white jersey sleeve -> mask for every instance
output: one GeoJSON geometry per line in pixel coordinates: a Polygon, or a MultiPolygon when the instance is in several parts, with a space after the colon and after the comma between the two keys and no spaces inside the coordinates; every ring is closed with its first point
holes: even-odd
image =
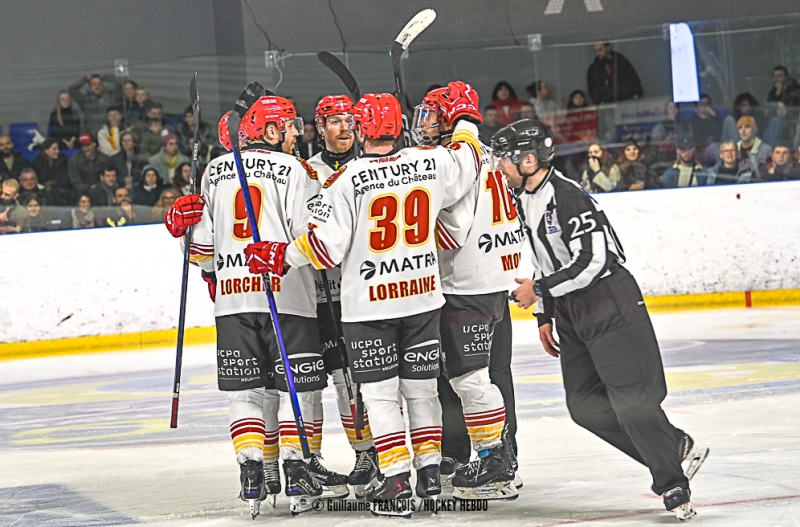
{"type": "MultiPolygon", "coordinates": [[[[209,206],[208,189],[207,167],[201,178],[200,193],[204,200],[203,212],[199,223],[193,227],[192,240],[190,247],[190,262],[200,267],[207,272],[214,272],[214,230],[213,213],[209,206]]],[[[181,246],[184,250],[185,237],[181,238],[181,246]]]]}

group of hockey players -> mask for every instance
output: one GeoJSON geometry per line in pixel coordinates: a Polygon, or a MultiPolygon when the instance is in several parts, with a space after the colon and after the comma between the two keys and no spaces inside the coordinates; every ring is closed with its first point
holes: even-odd
{"type": "MultiPolygon", "coordinates": [[[[220,140],[229,152],[237,140],[262,242],[255,243],[233,153],[212,160],[202,176],[200,193],[180,197],[164,218],[171,235],[180,239],[193,226],[189,259],[201,267],[216,309],[218,388],[228,393],[231,435],[240,470],[241,496],[257,515],[258,503],[281,492],[279,457],[283,462],[285,489],[293,514],[311,510],[316,499],[354,497],[378,503],[439,496],[444,485],[453,486],[453,497],[465,499],[513,499],[519,495],[510,369],[493,367],[495,361],[510,363],[509,290],[525,308],[550,294],[539,287],[545,275],[537,264],[537,282],[515,284],[526,234],[505,177],[531,168],[520,161],[528,151],[541,164],[531,169],[557,178],[541,151],[525,147],[520,129],[501,130],[496,155],[478,140],[477,125],[482,121],[476,91],[458,80],[428,93],[416,109],[411,128],[416,146],[399,147],[403,124],[402,107],[391,93],[366,94],[355,102],[345,95],[326,95],[316,107],[315,121],[324,149],[307,161],[294,156],[294,144],[304,126],[291,102],[279,96],[261,96],[242,117],[238,137],[228,135],[228,114],[220,122],[220,140]],[[333,379],[341,422],[356,459],[349,475],[334,473],[321,464],[322,393],[329,376],[333,379]],[[272,290],[306,436],[301,438],[265,291],[272,290]],[[464,426],[474,454],[457,449],[464,426]],[[412,466],[417,473],[414,493],[410,484],[412,466]],[[302,440],[308,443],[310,457],[303,454],[302,440]]],[[[652,468],[648,454],[638,455],[638,427],[619,422],[635,442],[625,452],[652,468]]],[[[662,495],[673,482],[668,476],[673,464],[666,463],[654,478],[654,490],[662,495]]],[[[372,507],[373,515],[409,516],[409,508],[372,507]]],[[[688,483],[683,479],[684,494],[666,505],[671,510],[688,503],[688,483]]],[[[579,422],[613,444],[609,430],[595,430],[579,422]]],[[[527,175],[517,186],[529,193],[527,175]]],[[[686,458],[693,445],[681,444],[686,458]]],[[[540,322],[549,319],[537,309],[540,322]]]]}

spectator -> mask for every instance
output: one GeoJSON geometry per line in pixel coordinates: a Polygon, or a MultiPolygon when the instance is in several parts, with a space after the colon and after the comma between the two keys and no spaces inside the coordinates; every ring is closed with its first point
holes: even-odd
{"type": "Polygon", "coordinates": [[[161,149],[163,141],[163,123],[161,119],[153,117],[147,119],[147,130],[141,137],[141,147],[140,147],[142,154],[148,157],[155,155],[161,149]]]}
{"type": "Polygon", "coordinates": [[[164,118],[163,105],[160,103],[151,101],[149,105],[146,109],[146,118],[133,125],[132,130],[142,137],[146,131],[150,128],[148,121],[151,119],[158,119],[161,123],[161,136],[165,135],[170,132],[174,133],[175,131],[166,121],[164,118]]]}
{"type": "Polygon", "coordinates": [[[189,162],[189,159],[179,151],[178,140],[175,134],[170,133],[164,137],[162,143],[163,147],[158,153],[150,158],[150,164],[156,168],[166,184],[171,184],[174,178],[176,167],[183,162],[189,162]]]}
{"type": "Polygon", "coordinates": [[[498,119],[501,125],[505,126],[517,120],[518,111],[523,102],[517,98],[516,94],[512,86],[507,81],[499,81],[496,85],[492,93],[492,105],[499,111],[498,119]]]}
{"type": "Polygon", "coordinates": [[[526,90],[530,97],[529,101],[534,107],[537,115],[544,117],[554,114],[559,110],[559,105],[552,99],[548,86],[545,81],[538,80],[526,87],[526,90]]]}
{"type": "Polygon", "coordinates": [[[731,114],[725,117],[723,121],[723,127],[720,142],[729,140],[738,141],[739,137],[737,126],[739,119],[744,116],[749,116],[754,117],[758,103],[756,99],[748,92],[743,92],[736,96],[731,114]]]}
{"type": "Polygon", "coordinates": [[[29,216],[28,226],[24,229],[24,232],[40,232],[59,229],[60,222],[52,208],[44,207],[41,199],[34,195],[30,195],[21,201],[21,206],[24,206],[29,216]]]}
{"type": "Polygon", "coordinates": [[[76,207],[71,210],[72,228],[77,229],[92,228],[96,226],[94,215],[94,213],[91,207],[91,200],[87,194],[81,194],[76,207]]]}
{"type": "Polygon", "coordinates": [[[587,72],[587,84],[589,95],[595,105],[628,100],[642,97],[643,93],[640,80],[635,70],[629,61],[621,54],[612,50],[609,42],[599,42],[594,45],[595,57],[587,72]]]}
{"type": "Polygon", "coordinates": [[[19,182],[15,179],[8,179],[0,184],[0,234],[17,233],[24,231],[28,227],[29,219],[29,215],[27,211],[24,207],[20,206],[17,199],[19,195],[19,182]]]}
{"type": "Polygon", "coordinates": [[[3,157],[0,161],[0,182],[11,178],[18,179],[22,169],[32,166],[20,154],[14,151],[14,144],[8,135],[0,135],[0,157],[3,157]]]}
{"type": "MultiPolygon", "coordinates": [[[[144,121],[147,117],[147,112],[151,105],[152,107],[153,102],[150,98],[149,92],[146,88],[139,86],[136,90],[136,94],[135,101],[137,106],[138,104],[139,117],[136,122],[144,121]]],[[[129,128],[131,125],[129,123],[129,128]]]]}
{"type": "Polygon", "coordinates": [[[708,170],[707,185],[720,185],[746,182],[750,182],[752,178],[752,171],[749,166],[742,167],[739,162],[738,155],[738,148],[735,141],[725,141],[720,144],[720,161],[713,167],[708,170]]]}
{"type": "Polygon", "coordinates": [[[33,168],[24,168],[20,174],[19,179],[20,187],[19,191],[20,195],[18,199],[22,204],[29,196],[36,196],[41,204],[45,198],[45,188],[43,185],[39,184],[37,174],[33,168]]]}
{"type": "Polygon", "coordinates": [[[309,159],[322,150],[314,121],[304,123],[302,136],[298,140],[296,144],[300,157],[304,159],[309,159]]]}
{"type": "MultiPolygon", "coordinates": [[[[184,110],[184,121],[179,123],[176,131],[179,141],[179,145],[182,152],[187,155],[191,155],[190,141],[193,140],[195,121],[191,104],[184,110]]],[[[215,140],[215,134],[211,127],[205,122],[201,120],[199,128],[199,138],[202,143],[212,144],[215,140]]]]}
{"type": "MultiPolygon", "coordinates": [[[[191,162],[184,162],[177,166],[175,173],[177,175],[174,177],[172,186],[182,194],[180,195],[188,195],[189,193],[191,173],[191,162]]],[[[155,204],[155,200],[153,204],[155,204]]]]}
{"type": "Polygon", "coordinates": [[[571,110],[580,109],[589,107],[588,101],[585,93],[581,90],[575,90],[570,94],[566,109],[571,110]]]}
{"type": "Polygon", "coordinates": [[[478,126],[479,132],[479,137],[482,142],[487,145],[491,143],[491,139],[494,134],[502,128],[502,126],[499,121],[499,111],[494,105],[488,105],[484,107],[482,124],[478,126]]]}
{"type": "Polygon", "coordinates": [[[113,201],[113,206],[108,208],[98,225],[108,227],[118,227],[137,224],[137,211],[131,203],[130,191],[126,188],[122,187],[118,187],[114,192],[113,201]]]}
{"type": "Polygon", "coordinates": [[[123,90],[124,128],[130,127],[133,124],[141,119],[142,112],[140,107],[136,100],[136,91],[138,88],[138,84],[132,80],[127,80],[123,85],[123,90]]]}
{"type": "Polygon", "coordinates": [[[722,121],[715,113],[712,106],[710,97],[706,94],[701,94],[699,99],[695,104],[694,112],[689,121],[689,125],[691,129],[692,136],[698,145],[705,146],[710,144],[719,142],[722,131],[722,121]]]}
{"type": "Polygon", "coordinates": [[[121,109],[117,107],[109,107],[107,111],[107,121],[98,134],[98,149],[104,154],[110,157],[116,154],[120,151],[120,128],[123,116],[121,109]]]}
{"type": "Polygon", "coordinates": [[[620,177],[620,170],[607,150],[597,143],[591,143],[588,149],[588,158],[586,167],[583,171],[580,182],[581,186],[590,193],[605,192],[609,192],[615,190],[620,177]]]}
{"type": "Polygon", "coordinates": [[[83,111],[85,121],[84,126],[89,133],[95,136],[103,126],[106,119],[106,111],[109,106],[119,105],[121,101],[121,87],[118,80],[111,76],[102,76],[97,73],[78,80],[69,87],[69,93],[83,111]],[[82,88],[88,83],[88,89],[82,88]]]}
{"type": "Polygon", "coordinates": [[[151,165],[147,165],[142,171],[142,178],[134,185],[132,193],[132,203],[136,205],[142,205],[151,208],[156,205],[164,189],[164,183],[156,168],[151,165]]]}
{"type": "Polygon", "coordinates": [[[677,159],[671,168],[667,169],[661,177],[662,186],[666,188],[679,188],[705,185],[708,176],[704,168],[697,160],[695,154],[695,146],[691,138],[686,135],[679,135],[676,143],[677,151],[677,159]]]}
{"type": "Polygon", "coordinates": [[[108,207],[114,203],[114,197],[116,189],[121,187],[118,183],[116,167],[113,165],[108,165],[103,169],[98,182],[89,189],[88,195],[92,203],[98,207],[108,207]]]}
{"type": "MultiPolygon", "coordinates": [[[[684,129],[681,115],[678,107],[671,99],[665,104],[662,121],[657,124],[653,129],[651,133],[652,139],[657,142],[674,143],[677,129],[684,129]]],[[[670,159],[674,160],[674,156],[670,159]]]]}
{"type": "Polygon", "coordinates": [[[111,163],[117,167],[117,172],[120,183],[127,187],[131,187],[133,182],[140,180],[142,168],[147,164],[147,157],[141,154],[137,148],[135,134],[127,130],[120,135],[120,151],[111,158],[111,163]]]}
{"type": "Polygon", "coordinates": [[[771,118],[763,134],[763,140],[768,143],[774,145],[780,142],[791,142],[794,135],[795,128],[794,123],[788,118],[788,110],[786,104],[782,101],[777,103],[775,111],[775,116],[771,118]]]}
{"type": "Polygon", "coordinates": [[[97,144],[95,139],[91,133],[87,132],[82,132],[79,137],[79,143],[82,151],[69,159],[68,167],[69,171],[69,177],[73,190],[80,193],[85,192],[93,185],[98,182],[98,176],[102,168],[110,164],[110,158],[104,154],[97,151],[97,144]]]}
{"type": "Polygon", "coordinates": [[[68,164],[69,160],[64,154],[60,153],[59,143],[54,139],[47,139],[41,146],[40,152],[35,159],[33,163],[33,167],[38,177],[38,181],[46,187],[52,189],[58,189],[67,196],[69,195],[72,187],[70,179],[68,164]]]}
{"type": "Polygon", "coordinates": [[[70,150],[78,148],[77,139],[83,127],[83,117],[76,108],[68,91],[62,91],[58,93],[55,109],[51,112],[49,120],[49,136],[59,142],[60,148],[70,150]]]}
{"type": "Polygon", "coordinates": [[[772,150],[771,160],[765,164],[760,166],[759,174],[761,179],[767,181],[776,181],[795,180],[800,179],[800,167],[797,162],[792,156],[790,146],[787,142],[782,142],[775,145],[772,150]]]}
{"type": "Polygon", "coordinates": [[[782,102],[789,106],[794,107],[800,105],[800,84],[790,76],[786,67],[778,65],[773,70],[773,87],[768,93],[767,98],[767,102],[782,102]]]}
{"type": "Polygon", "coordinates": [[[770,158],[772,147],[768,144],[762,141],[757,135],[758,129],[754,119],[749,116],[743,116],[738,121],[737,126],[740,139],[737,144],[740,163],[749,165],[754,175],[759,174],[759,167],[767,162],[770,158]]]}
{"type": "Polygon", "coordinates": [[[651,136],[655,144],[651,144],[645,153],[646,160],[644,164],[648,166],[657,174],[661,174],[673,165],[677,157],[675,142],[677,132],[688,133],[688,124],[682,116],[677,105],[670,99],[665,105],[662,121],[653,128],[651,136]]]}
{"type": "Polygon", "coordinates": [[[620,178],[617,184],[617,190],[636,190],[658,188],[661,186],[660,180],[654,172],[641,161],[641,151],[638,144],[634,139],[630,139],[626,144],[622,154],[617,161],[620,173],[620,178]]]}
{"type": "Polygon", "coordinates": [[[533,103],[528,102],[524,102],[520,107],[518,115],[518,119],[537,119],[537,111],[533,103]]]}
{"type": "Polygon", "coordinates": [[[149,221],[151,223],[159,223],[164,221],[164,216],[169,208],[171,208],[177,198],[182,195],[175,188],[168,187],[163,190],[159,199],[155,206],[151,209],[149,221]]]}

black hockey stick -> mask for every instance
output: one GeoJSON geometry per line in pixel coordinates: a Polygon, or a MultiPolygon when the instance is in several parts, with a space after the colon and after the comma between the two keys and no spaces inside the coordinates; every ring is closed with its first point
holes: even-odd
{"type": "MultiPolygon", "coordinates": [[[[170,428],[177,428],[183,350],[186,313],[186,304],[191,242],[194,228],[190,226],[187,230],[185,235],[181,290],[176,353],[176,361],[173,388],[173,394],[170,423],[170,428]]],[[[198,143],[200,116],[199,97],[197,89],[197,71],[190,82],[190,95],[192,109],[195,121],[194,132],[194,139],[190,177],[190,194],[196,193],[196,177],[198,150],[198,143]]]]}
{"type": "Polygon", "coordinates": [[[403,135],[405,146],[411,146],[411,138],[406,111],[406,98],[403,86],[401,70],[401,58],[404,52],[418,35],[433,23],[436,17],[436,12],[432,9],[424,9],[416,14],[405,26],[399,34],[392,45],[390,52],[391,57],[397,96],[402,109],[403,129],[403,135]]]}
{"type": "MultiPolygon", "coordinates": [[[[260,84],[253,82],[248,85],[237,100],[229,116],[228,125],[235,163],[252,233],[253,242],[257,243],[261,241],[257,221],[248,183],[241,155],[241,149],[238,139],[241,119],[249,109],[264,93],[264,89],[260,84]]],[[[300,443],[304,459],[311,457],[305,428],[291,366],[285,347],[283,336],[278,318],[278,313],[269,275],[261,275],[269,305],[271,321],[280,352],[300,443]]]]}

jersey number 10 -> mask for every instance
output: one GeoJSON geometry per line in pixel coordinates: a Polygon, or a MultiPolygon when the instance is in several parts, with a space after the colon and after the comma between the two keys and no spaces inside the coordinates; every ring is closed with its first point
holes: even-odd
{"type": "Polygon", "coordinates": [[[518,214],[507,189],[503,181],[501,172],[497,171],[489,171],[485,184],[485,191],[490,191],[492,196],[493,225],[505,222],[503,214],[505,212],[505,218],[508,222],[512,222],[516,220],[518,214]]]}

